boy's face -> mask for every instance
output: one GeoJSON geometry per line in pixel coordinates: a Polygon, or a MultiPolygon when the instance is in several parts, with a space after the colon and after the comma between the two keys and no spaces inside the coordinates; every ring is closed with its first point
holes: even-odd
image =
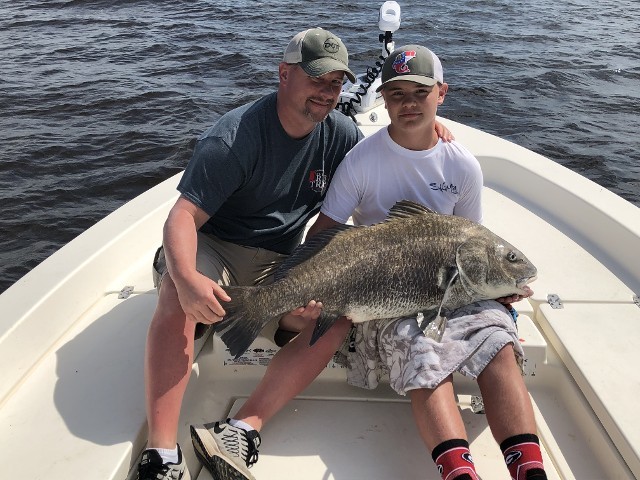
{"type": "Polygon", "coordinates": [[[405,80],[392,81],[382,89],[382,93],[392,126],[400,130],[413,130],[419,128],[433,128],[432,125],[435,120],[438,105],[442,104],[448,88],[446,83],[432,86],[428,86],[405,80]]]}

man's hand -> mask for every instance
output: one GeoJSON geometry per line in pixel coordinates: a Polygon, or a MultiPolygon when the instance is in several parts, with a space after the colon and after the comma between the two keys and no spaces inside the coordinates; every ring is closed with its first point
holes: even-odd
{"type": "Polygon", "coordinates": [[[175,283],[179,301],[182,308],[188,319],[195,322],[207,324],[211,324],[219,322],[224,316],[226,312],[219,302],[219,300],[226,301],[231,301],[230,297],[225,292],[220,285],[196,271],[193,276],[175,283]]]}
{"type": "Polygon", "coordinates": [[[180,305],[189,320],[200,323],[209,324],[219,322],[226,313],[218,301],[230,301],[229,297],[217,283],[200,273],[196,269],[197,232],[209,217],[207,213],[187,199],[180,196],[170,211],[163,230],[163,243],[167,265],[171,279],[175,286],[180,305]]]}

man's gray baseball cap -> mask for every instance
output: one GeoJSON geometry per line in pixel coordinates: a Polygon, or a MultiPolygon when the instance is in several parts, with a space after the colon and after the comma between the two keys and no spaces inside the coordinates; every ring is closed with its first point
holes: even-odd
{"type": "Polygon", "coordinates": [[[432,86],[438,83],[444,83],[443,76],[443,69],[440,61],[436,55],[430,50],[425,47],[418,45],[406,45],[395,50],[386,58],[383,66],[381,79],[383,83],[377,88],[377,92],[381,90],[390,82],[401,80],[410,81],[429,86],[432,86]]]}
{"type": "Polygon", "coordinates": [[[355,83],[355,76],[348,66],[348,52],[341,39],[329,31],[319,28],[312,28],[296,34],[290,42],[285,51],[283,61],[289,64],[298,64],[310,77],[317,77],[333,71],[343,71],[351,81],[355,83]]]}

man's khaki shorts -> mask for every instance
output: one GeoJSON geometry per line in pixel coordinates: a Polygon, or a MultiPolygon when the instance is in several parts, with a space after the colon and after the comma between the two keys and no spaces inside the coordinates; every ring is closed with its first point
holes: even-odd
{"type": "MultiPolygon", "coordinates": [[[[221,285],[241,285],[251,286],[260,284],[265,285],[273,282],[273,272],[288,256],[261,248],[239,245],[221,240],[215,236],[199,233],[196,261],[196,267],[199,272],[221,285]]],[[[154,285],[159,293],[164,276],[168,273],[163,246],[156,253],[152,270],[154,285]]],[[[196,330],[196,339],[201,336],[208,330],[199,324],[196,330]]]]}

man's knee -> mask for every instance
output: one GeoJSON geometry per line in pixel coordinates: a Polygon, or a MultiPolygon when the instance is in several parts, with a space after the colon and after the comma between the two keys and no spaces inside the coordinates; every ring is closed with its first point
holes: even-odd
{"type": "Polygon", "coordinates": [[[165,274],[164,276],[158,292],[158,301],[156,311],[167,312],[171,312],[178,309],[182,312],[176,287],[169,274],[165,274]]]}
{"type": "Polygon", "coordinates": [[[175,285],[169,275],[165,275],[160,290],[158,300],[151,324],[152,329],[155,326],[163,328],[171,327],[171,329],[180,329],[186,332],[190,329],[195,329],[195,325],[193,321],[188,320],[181,306],[175,285]]]}

